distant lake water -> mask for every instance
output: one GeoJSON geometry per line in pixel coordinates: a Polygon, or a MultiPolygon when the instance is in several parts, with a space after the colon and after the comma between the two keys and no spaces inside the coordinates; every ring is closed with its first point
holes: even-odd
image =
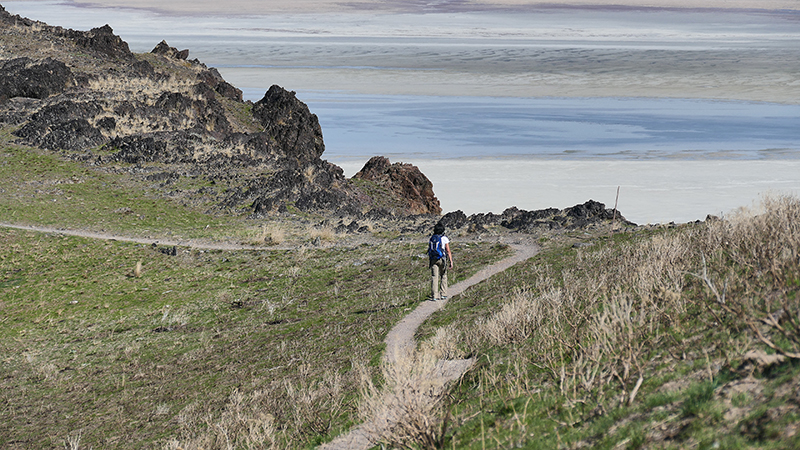
{"type": "MultiPolygon", "coordinates": [[[[298,96],[319,116],[326,143],[326,157],[335,160],[364,159],[377,154],[406,161],[417,159],[498,158],[509,159],[526,158],[575,160],[590,159],[639,160],[666,160],[731,159],[748,160],[800,158],[800,106],[769,103],[676,99],[451,97],[340,94],[327,92],[299,92],[298,96]]],[[[245,96],[256,101],[265,94],[259,90],[246,89],[245,96]]]]}

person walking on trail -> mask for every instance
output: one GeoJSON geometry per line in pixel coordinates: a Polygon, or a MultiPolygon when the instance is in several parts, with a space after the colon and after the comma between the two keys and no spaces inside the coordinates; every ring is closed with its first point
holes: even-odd
{"type": "Polygon", "coordinates": [[[450,240],[445,234],[445,226],[438,222],[434,227],[433,234],[429,240],[428,252],[429,260],[429,266],[431,270],[431,297],[428,299],[434,301],[447,299],[448,283],[447,268],[453,269],[453,259],[449,244],[450,240]]]}

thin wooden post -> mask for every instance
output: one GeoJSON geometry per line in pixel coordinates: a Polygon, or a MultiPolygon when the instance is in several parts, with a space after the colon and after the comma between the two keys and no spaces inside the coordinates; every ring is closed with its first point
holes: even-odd
{"type": "Polygon", "coordinates": [[[610,233],[610,237],[613,237],[613,233],[616,221],[616,217],[618,204],[619,195],[620,187],[619,185],[617,188],[614,208],[610,233]]]}

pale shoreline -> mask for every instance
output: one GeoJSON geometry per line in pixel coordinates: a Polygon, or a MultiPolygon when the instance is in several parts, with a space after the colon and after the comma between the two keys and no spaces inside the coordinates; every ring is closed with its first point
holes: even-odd
{"type": "Polygon", "coordinates": [[[409,70],[371,70],[349,71],[337,69],[295,69],[271,68],[267,69],[219,68],[225,79],[237,86],[251,87],[264,79],[282,86],[302,86],[302,90],[337,91],[369,95],[401,95],[442,97],[471,96],[534,98],[560,97],[565,98],[592,98],[603,97],[626,98],[656,98],[726,100],[788,104],[800,104],[800,83],[788,73],[771,74],[763,72],[724,75],[685,73],[659,74],[657,78],[646,72],[613,70],[604,74],[595,74],[578,71],[568,74],[549,74],[532,72],[523,76],[509,75],[505,80],[503,75],[493,75],[492,84],[486,83],[485,74],[467,73],[448,73],[445,78],[439,73],[409,70]],[[385,79],[387,83],[375,83],[379,79],[385,79]]]}
{"type": "MultiPolygon", "coordinates": [[[[431,180],[444,212],[461,210],[467,214],[494,212],[499,213],[509,207],[532,210],[554,207],[559,209],[594,200],[613,208],[617,187],[620,188],[619,209],[627,219],[638,224],[667,223],[683,223],[705,219],[707,215],[725,216],[738,208],[755,206],[763,195],[800,195],[800,160],[752,161],[720,160],[690,161],[627,161],[597,160],[591,161],[482,159],[478,160],[416,160],[412,162],[431,180]]],[[[351,176],[362,167],[363,162],[331,160],[344,169],[347,176],[351,176]]]]}
{"type": "MultiPolygon", "coordinates": [[[[180,0],[169,2],[158,0],[137,0],[134,5],[130,0],[91,0],[87,2],[67,2],[92,7],[122,8],[151,11],[165,14],[190,15],[216,14],[221,15],[251,15],[281,13],[365,12],[374,14],[385,12],[432,12],[536,9],[558,7],[591,8],[643,8],[709,10],[717,9],[730,10],[752,10],[756,11],[773,10],[800,11],[800,4],[793,0],[704,0],[701,7],[696,0],[484,0],[465,3],[416,3],[410,4],[400,1],[355,0],[344,2],[340,0],[271,0],[267,3],[259,0],[229,0],[225,2],[214,3],[180,0]]],[[[16,0],[27,2],[36,2],[42,0],[16,0]]]]}

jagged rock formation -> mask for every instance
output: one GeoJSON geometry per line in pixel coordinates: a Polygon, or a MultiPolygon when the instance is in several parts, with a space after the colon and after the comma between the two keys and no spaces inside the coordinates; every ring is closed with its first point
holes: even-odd
{"type": "Polygon", "coordinates": [[[370,159],[358,173],[354,175],[354,179],[370,181],[389,190],[397,195],[396,201],[403,203],[402,207],[414,214],[441,214],[441,209],[439,201],[435,196],[433,190],[433,184],[416,166],[405,163],[391,163],[386,157],[377,156],[370,159]]]}
{"type": "MultiPolygon", "coordinates": [[[[166,195],[204,198],[212,208],[246,210],[258,215],[297,211],[321,211],[342,217],[377,219],[442,214],[430,180],[411,164],[393,163],[383,157],[374,157],[351,179],[345,178],[342,169],[322,159],[325,148],[319,120],[294,93],[273,85],[258,102],[242,101],[242,91],[227,83],[217,70],[189,58],[189,50],[178,50],[161,40],[149,54],[134,54],[108,25],[85,32],[65,29],[8,14],[0,5],[0,127],[12,127],[20,143],[51,150],[108,170],[126,170],[161,189],[166,195]],[[182,192],[175,186],[182,177],[203,178],[207,186],[182,192]]],[[[492,225],[522,231],[580,227],[612,219],[613,213],[601,203],[590,201],[564,210],[525,211],[510,207],[501,214],[477,214],[467,217],[462,211],[450,212],[441,219],[445,226],[478,232],[492,225]]],[[[339,220],[338,229],[357,232],[365,227],[360,222],[339,220]]],[[[629,224],[620,214],[616,220],[629,224]]]]}
{"type": "Polygon", "coordinates": [[[85,32],[65,29],[8,14],[0,5],[0,126],[12,126],[19,143],[51,150],[108,170],[128,170],[173,196],[177,180],[184,176],[201,177],[217,188],[201,188],[182,195],[211,198],[213,207],[225,209],[245,209],[259,215],[298,210],[357,216],[369,213],[381,215],[437,214],[441,212],[430,182],[413,165],[390,165],[387,159],[364,170],[362,177],[348,181],[340,168],[323,160],[324,144],[318,118],[290,91],[273,85],[259,102],[242,101],[242,92],[225,81],[218,71],[188,57],[188,50],[179,50],[162,41],[148,54],[134,54],[108,25],[85,32]]]}
{"type": "Polygon", "coordinates": [[[619,223],[629,226],[637,226],[623,217],[619,212],[612,209],[607,209],[604,204],[590,199],[585,203],[561,210],[553,208],[532,211],[521,210],[515,207],[506,209],[502,214],[484,213],[474,214],[468,217],[461,210],[448,213],[441,218],[440,222],[450,229],[458,229],[467,227],[469,232],[477,232],[485,230],[487,226],[501,226],[515,231],[532,232],[544,230],[584,228],[589,225],[615,220],[619,223]]]}

